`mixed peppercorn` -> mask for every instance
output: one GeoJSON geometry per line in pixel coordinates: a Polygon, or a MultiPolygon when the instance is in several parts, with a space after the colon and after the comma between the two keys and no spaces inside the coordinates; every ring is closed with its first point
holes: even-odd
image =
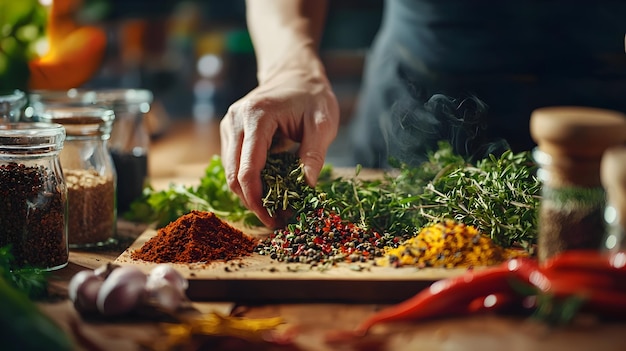
{"type": "Polygon", "coordinates": [[[267,238],[260,241],[256,248],[256,252],[282,262],[309,264],[313,266],[331,264],[342,262],[371,262],[377,265],[398,267],[408,265],[419,267],[439,267],[450,268],[494,265],[513,257],[526,256],[526,252],[521,250],[505,249],[483,234],[476,227],[451,220],[447,220],[426,226],[420,230],[416,228],[399,231],[389,231],[381,232],[364,223],[357,223],[342,217],[324,192],[310,187],[304,182],[304,171],[299,159],[293,153],[269,154],[262,176],[265,192],[262,203],[271,216],[287,214],[291,216],[290,224],[283,228],[276,230],[267,238]]]}
{"type": "Polygon", "coordinates": [[[257,253],[268,256],[279,261],[305,263],[313,265],[341,262],[365,262],[383,256],[385,247],[395,247],[404,239],[387,233],[380,233],[362,227],[358,225],[344,220],[337,214],[327,211],[323,208],[319,208],[306,217],[300,217],[307,225],[294,224],[275,231],[267,238],[261,241],[257,247],[257,253]]]}

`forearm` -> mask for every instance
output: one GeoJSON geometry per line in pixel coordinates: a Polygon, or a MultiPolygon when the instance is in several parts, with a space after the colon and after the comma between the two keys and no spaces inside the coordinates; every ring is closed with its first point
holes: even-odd
{"type": "Polygon", "coordinates": [[[247,24],[254,45],[258,71],[257,76],[261,84],[269,77],[276,73],[286,69],[301,69],[316,75],[323,75],[323,68],[318,55],[318,51],[326,16],[327,0],[246,0],[247,24]]]}

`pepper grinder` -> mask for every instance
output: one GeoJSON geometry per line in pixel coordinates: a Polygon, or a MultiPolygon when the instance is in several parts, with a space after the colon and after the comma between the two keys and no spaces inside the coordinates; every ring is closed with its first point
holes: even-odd
{"type": "Polygon", "coordinates": [[[603,152],[610,147],[622,144],[626,141],[626,115],[616,111],[587,107],[565,106],[543,107],[532,112],[530,123],[531,136],[538,146],[533,150],[533,156],[539,167],[537,175],[542,184],[542,197],[539,210],[538,247],[538,260],[542,262],[560,252],[571,249],[601,249],[605,233],[604,209],[606,202],[605,192],[600,179],[600,166],[603,152]]]}
{"type": "Polygon", "coordinates": [[[609,149],[605,152],[602,158],[601,169],[601,181],[607,195],[607,204],[604,217],[607,225],[606,236],[603,245],[603,250],[613,253],[626,250],[626,242],[623,237],[626,233],[626,145],[620,145],[609,149]]]}

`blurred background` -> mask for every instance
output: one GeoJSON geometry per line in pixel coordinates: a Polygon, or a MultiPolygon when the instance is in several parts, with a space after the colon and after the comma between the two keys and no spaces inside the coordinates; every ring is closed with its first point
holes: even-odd
{"type": "MultiPolygon", "coordinates": [[[[127,89],[146,89],[152,93],[151,105],[141,123],[132,125],[147,132],[153,141],[165,134],[180,136],[150,150],[162,152],[164,160],[176,160],[180,163],[206,163],[211,156],[219,153],[219,132],[216,126],[230,105],[256,86],[256,62],[245,19],[245,0],[165,0],[54,0],[56,12],[51,11],[53,0],[0,0],[0,94],[12,93],[14,89],[46,89],[53,94],[55,88],[70,93],[66,88],[50,87],[59,83],[67,83],[69,78],[83,74],[82,85],[74,87],[86,90],[127,89]],[[69,30],[75,28],[96,29],[102,44],[96,45],[95,37],[69,30]],[[43,58],[38,64],[55,66],[55,72],[28,68],[36,57],[43,58]],[[33,73],[42,71],[39,75],[44,88],[32,88],[33,73]],[[102,63],[94,66],[95,75],[86,60],[101,58],[101,47],[104,51],[102,63]],[[71,58],[68,63],[59,57],[71,58]],[[170,151],[174,143],[176,151],[170,151]]],[[[344,130],[356,103],[366,53],[380,26],[383,0],[331,0],[321,47],[321,55],[339,102],[343,125],[338,133],[344,130]]],[[[349,138],[338,137],[328,151],[327,162],[339,166],[349,163],[345,151],[350,149],[349,138]]],[[[150,174],[154,176],[171,176],[174,168],[160,158],[150,162],[150,174]]]]}
{"type": "MultiPolygon", "coordinates": [[[[108,39],[107,51],[104,63],[96,76],[85,85],[90,88],[108,87],[143,88],[151,90],[154,94],[156,107],[160,106],[171,120],[192,118],[200,121],[223,116],[230,104],[256,86],[256,70],[254,54],[245,23],[245,2],[241,0],[222,1],[216,0],[184,0],[171,1],[135,0],[88,0],[83,11],[83,16],[105,27],[108,39]]],[[[322,45],[322,55],[340,103],[342,116],[346,118],[351,115],[360,82],[364,55],[379,26],[383,0],[332,0],[330,4],[328,19],[322,45]]]]}

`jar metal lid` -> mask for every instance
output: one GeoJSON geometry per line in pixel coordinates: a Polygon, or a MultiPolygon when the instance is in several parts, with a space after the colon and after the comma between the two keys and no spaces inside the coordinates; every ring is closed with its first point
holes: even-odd
{"type": "Polygon", "coordinates": [[[39,117],[40,121],[51,123],[58,123],[64,125],[68,137],[81,136],[85,136],[104,135],[108,137],[110,133],[115,116],[113,110],[94,106],[51,106],[43,111],[39,117]]]}
{"type": "Polygon", "coordinates": [[[26,104],[26,96],[24,92],[19,90],[16,90],[12,93],[4,95],[0,95],[0,116],[9,116],[13,118],[12,114],[13,114],[15,110],[19,110],[23,108],[26,104]]]}
{"type": "Polygon", "coordinates": [[[123,103],[130,104],[151,103],[153,100],[153,95],[151,91],[144,89],[132,89],[113,88],[109,89],[102,89],[92,90],[85,93],[84,101],[92,102],[97,104],[102,103],[123,103]]]}
{"type": "Polygon", "coordinates": [[[33,122],[18,122],[10,123],[0,124],[0,154],[40,154],[55,151],[61,151],[66,135],[65,129],[61,124],[55,123],[33,122]]]}
{"type": "MultiPolygon", "coordinates": [[[[25,102],[26,97],[24,92],[19,90],[16,90],[9,94],[1,95],[0,96],[0,103],[9,103],[9,104],[25,102]]],[[[20,106],[21,107],[24,105],[20,106]]]]}
{"type": "Polygon", "coordinates": [[[78,89],[70,89],[68,90],[33,90],[29,92],[29,99],[31,104],[35,102],[48,103],[72,103],[81,102],[86,91],[78,89]]]}

